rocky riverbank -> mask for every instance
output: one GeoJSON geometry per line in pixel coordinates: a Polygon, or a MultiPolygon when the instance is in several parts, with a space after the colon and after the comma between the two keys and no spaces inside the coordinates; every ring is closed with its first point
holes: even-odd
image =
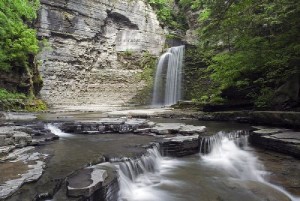
{"type": "Polygon", "coordinates": [[[252,144],[263,148],[292,156],[296,157],[296,158],[300,159],[300,132],[296,132],[292,130],[288,129],[277,128],[259,127],[253,127],[257,130],[252,131],[249,139],[252,144]]]}
{"type": "Polygon", "coordinates": [[[300,112],[284,111],[252,111],[248,110],[242,111],[231,111],[209,112],[205,112],[193,110],[185,109],[180,109],[165,108],[161,109],[157,109],[135,110],[128,110],[107,112],[108,116],[113,117],[128,115],[133,117],[154,118],[173,118],[182,119],[189,118],[207,121],[233,121],[241,123],[249,123],[259,125],[267,125],[283,127],[294,128],[300,128],[300,112]]]}
{"type": "Polygon", "coordinates": [[[45,162],[47,155],[42,154],[36,151],[35,147],[43,145],[50,141],[57,140],[59,137],[53,134],[43,126],[45,125],[41,123],[20,126],[12,123],[8,123],[0,126],[0,200],[6,198],[14,193],[25,183],[36,181],[41,177],[44,170],[46,164],[45,162]]]}
{"type": "MultiPolygon", "coordinates": [[[[203,113],[192,111],[187,111],[167,109],[161,110],[136,110],[101,113],[101,115],[91,113],[87,113],[86,116],[91,116],[92,120],[87,119],[80,121],[75,119],[81,118],[74,113],[63,113],[55,114],[55,125],[59,127],[64,133],[68,133],[80,136],[89,136],[113,134],[123,135],[134,134],[139,136],[152,137],[155,142],[159,144],[160,150],[164,156],[179,157],[190,155],[201,152],[205,153],[209,152],[209,142],[211,133],[206,133],[206,126],[195,126],[182,123],[156,123],[147,118],[165,118],[198,119],[226,121],[248,122],[250,121],[241,121],[243,116],[238,117],[235,115],[242,113],[223,113],[220,116],[216,115],[221,113],[203,113]],[[104,116],[107,118],[95,118],[100,116],[104,116]],[[144,119],[133,118],[135,117],[144,117],[144,119]]],[[[2,162],[0,165],[2,175],[0,195],[4,198],[16,192],[24,183],[38,180],[42,175],[47,155],[35,151],[36,147],[46,144],[52,140],[58,139],[58,137],[52,133],[45,124],[36,120],[36,115],[27,115],[32,119],[28,122],[19,120],[24,120],[24,115],[11,114],[1,115],[7,119],[0,125],[1,158],[2,162]],[[8,123],[8,119],[13,120],[8,123]]],[[[36,201],[43,198],[64,197],[73,201],[73,197],[86,199],[94,197],[106,200],[114,199],[114,197],[118,191],[118,184],[116,170],[111,163],[120,162],[124,162],[130,158],[122,158],[116,159],[115,157],[103,156],[98,160],[90,164],[89,167],[83,168],[77,167],[79,170],[72,173],[61,178],[59,183],[52,188],[55,188],[47,192],[37,194],[36,201]],[[98,179],[93,179],[96,175],[98,179]]],[[[257,131],[253,131],[250,136],[250,141],[255,145],[268,149],[299,157],[299,133],[286,129],[269,129],[261,127],[256,127],[257,131]]],[[[142,158],[150,144],[135,145],[144,148],[139,150],[139,154],[131,155],[137,159],[142,158]]]]}

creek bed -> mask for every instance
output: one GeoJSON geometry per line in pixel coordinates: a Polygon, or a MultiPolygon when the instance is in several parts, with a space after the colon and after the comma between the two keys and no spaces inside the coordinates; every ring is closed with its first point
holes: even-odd
{"type": "MultiPolygon", "coordinates": [[[[184,201],[221,200],[228,199],[232,201],[237,200],[262,200],[261,197],[256,198],[253,192],[259,188],[261,184],[253,183],[249,184],[249,189],[240,186],[245,185],[238,182],[228,174],[221,170],[212,166],[206,165],[200,155],[196,154],[191,156],[176,159],[174,158],[163,158],[163,167],[158,175],[153,175],[151,183],[145,183],[145,178],[141,177],[141,181],[137,182],[135,187],[136,193],[127,200],[167,201],[169,200],[184,201]],[[138,197],[139,193],[143,193],[142,197],[138,197]],[[145,195],[150,197],[145,199],[145,195]]],[[[47,192],[59,184],[59,181],[64,178],[72,172],[85,166],[91,162],[96,163],[102,156],[117,157],[134,157],[145,151],[142,145],[146,145],[154,141],[156,137],[127,134],[79,135],[66,134],[62,133],[60,140],[52,142],[48,145],[37,148],[39,152],[50,155],[45,172],[40,180],[34,183],[26,184],[15,194],[7,200],[11,201],[24,200],[31,200],[36,194],[47,192]]],[[[250,147],[247,151],[259,159],[260,163],[264,165],[266,170],[271,173],[266,177],[277,185],[286,187],[287,191],[299,196],[299,187],[296,181],[300,181],[299,169],[299,160],[282,155],[250,147]],[[283,171],[282,164],[288,164],[283,171]]],[[[152,121],[167,123],[172,123],[177,122],[196,125],[207,126],[209,132],[212,134],[222,131],[229,132],[239,130],[248,130],[250,125],[225,122],[202,122],[195,120],[157,119],[152,119],[152,121]]],[[[57,198],[56,200],[65,200],[57,198]]]]}

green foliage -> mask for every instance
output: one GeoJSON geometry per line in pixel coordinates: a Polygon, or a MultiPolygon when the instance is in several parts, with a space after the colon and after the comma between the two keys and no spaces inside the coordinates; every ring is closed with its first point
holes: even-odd
{"type": "Polygon", "coordinates": [[[300,1],[296,0],[249,0],[237,1],[231,0],[227,1],[219,0],[214,1],[198,0],[198,2],[202,11],[199,17],[199,23],[201,28],[199,30],[199,47],[205,58],[206,63],[209,65],[208,71],[212,73],[211,78],[218,84],[221,91],[230,88],[234,88],[238,90],[248,90],[247,98],[254,100],[259,107],[265,107],[271,100],[275,90],[287,80],[299,67],[300,60],[299,56],[300,52],[300,1]]]}
{"type": "Polygon", "coordinates": [[[44,111],[48,109],[48,108],[44,101],[43,101],[39,99],[32,99],[34,100],[29,100],[26,104],[24,109],[27,111],[32,112],[44,111]]]}
{"type": "Polygon", "coordinates": [[[186,21],[185,14],[181,12],[177,12],[174,10],[174,6],[175,4],[174,0],[147,0],[147,1],[155,10],[158,17],[158,20],[164,25],[170,27],[168,28],[179,30],[177,29],[183,30],[187,29],[187,25],[186,21]]]}
{"type": "Polygon", "coordinates": [[[7,110],[22,111],[24,110],[32,112],[47,110],[47,106],[43,100],[32,98],[33,99],[28,98],[25,94],[14,92],[10,92],[5,89],[0,88],[0,109],[3,110],[7,110]]]}
{"type": "Polygon", "coordinates": [[[151,96],[153,87],[153,79],[155,71],[156,64],[157,58],[148,52],[144,52],[141,56],[139,60],[139,65],[142,69],[142,73],[137,74],[137,82],[144,81],[145,85],[136,95],[132,100],[133,103],[141,105],[145,105],[150,104],[151,100],[151,96]]]}
{"type": "Polygon", "coordinates": [[[31,29],[27,26],[37,17],[36,12],[39,6],[39,0],[1,0],[0,3],[0,63],[0,71],[10,71],[13,67],[17,67],[25,69],[28,67],[29,56],[37,54],[38,50],[38,42],[36,38],[36,31],[33,29],[31,29]]]}
{"type": "Polygon", "coordinates": [[[0,100],[4,100],[17,99],[24,99],[27,97],[23,94],[19,93],[10,92],[5,89],[1,89],[0,87],[0,100]]]}

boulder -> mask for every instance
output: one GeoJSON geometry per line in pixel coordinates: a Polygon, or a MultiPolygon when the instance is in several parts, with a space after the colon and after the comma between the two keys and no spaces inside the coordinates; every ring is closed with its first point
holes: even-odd
{"type": "Polygon", "coordinates": [[[106,170],[97,169],[93,168],[86,168],[79,171],[74,175],[68,178],[67,183],[67,195],[71,197],[78,197],[82,196],[84,197],[88,197],[92,196],[93,193],[100,188],[101,188],[103,181],[107,178],[107,174],[106,170]]]}
{"type": "Polygon", "coordinates": [[[99,163],[101,164],[94,165],[80,170],[74,173],[69,177],[67,179],[67,196],[71,197],[75,197],[84,199],[101,200],[115,200],[117,193],[119,189],[117,177],[117,171],[115,166],[110,163],[99,163]]]}

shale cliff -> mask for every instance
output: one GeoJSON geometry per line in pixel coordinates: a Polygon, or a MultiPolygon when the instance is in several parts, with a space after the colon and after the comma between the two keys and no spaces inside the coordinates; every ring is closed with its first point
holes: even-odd
{"type": "Polygon", "coordinates": [[[48,41],[48,47],[43,50],[39,57],[41,64],[40,69],[44,83],[41,93],[42,97],[52,106],[67,105],[95,104],[104,105],[118,105],[125,104],[131,100],[146,84],[143,80],[138,78],[144,67],[142,65],[138,65],[137,61],[142,60],[145,54],[150,55],[159,55],[164,47],[165,37],[164,31],[160,26],[155,14],[151,7],[141,0],[132,1],[126,0],[121,1],[117,0],[112,1],[106,0],[41,0],[41,7],[39,13],[39,18],[37,23],[38,35],[40,39],[46,38],[48,41]],[[135,55],[134,59],[129,59],[128,55],[135,55]]]}

